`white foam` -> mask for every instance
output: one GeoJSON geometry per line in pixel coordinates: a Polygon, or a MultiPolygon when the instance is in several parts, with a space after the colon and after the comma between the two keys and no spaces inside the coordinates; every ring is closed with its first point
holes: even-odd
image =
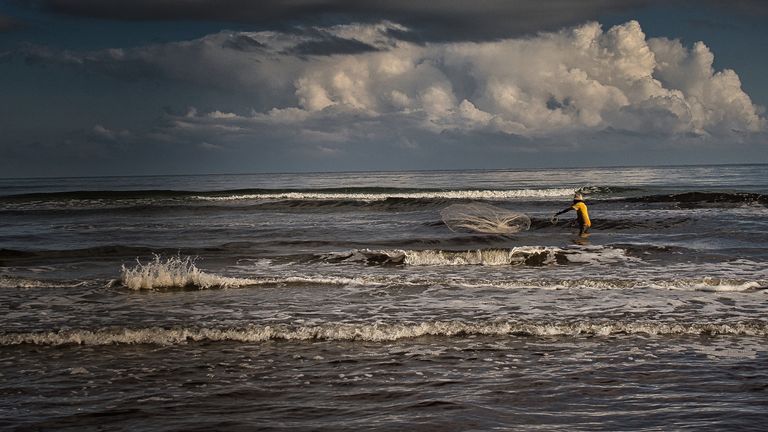
{"type": "Polygon", "coordinates": [[[490,287],[502,289],[535,288],[547,290],[574,289],[615,290],[646,288],[666,290],[695,291],[727,291],[740,292],[749,291],[768,286],[768,280],[723,279],[706,277],[702,278],[647,279],[597,278],[549,279],[506,279],[496,277],[492,279],[468,279],[453,277],[447,279],[436,277],[407,277],[403,275],[369,275],[365,276],[317,275],[297,275],[293,276],[254,276],[247,279],[237,279],[248,282],[243,285],[254,286],[285,286],[290,285],[313,286],[349,286],[365,288],[415,286],[440,286],[472,289],[490,287]]]}
{"type": "Polygon", "coordinates": [[[173,257],[163,260],[160,256],[156,255],[153,260],[145,264],[138,262],[136,266],[132,268],[122,267],[121,281],[124,286],[136,290],[145,289],[193,287],[204,288],[218,287],[222,288],[243,286],[257,283],[253,280],[227,277],[203,272],[196,267],[192,257],[173,257]]]}
{"type": "MultiPolygon", "coordinates": [[[[26,289],[39,288],[50,288],[63,286],[62,284],[49,281],[36,280],[10,276],[2,276],[0,279],[0,289],[5,288],[22,288],[26,289]]],[[[66,286],[72,286],[71,284],[66,286]]]]}
{"type": "MultiPolygon", "coordinates": [[[[353,277],[324,275],[256,276],[245,278],[228,277],[202,271],[195,266],[193,257],[173,257],[166,259],[156,255],[153,260],[145,264],[140,262],[133,268],[122,267],[122,274],[120,282],[123,286],[136,290],[147,289],[196,287],[200,289],[219,288],[233,288],[247,286],[274,286],[304,284],[309,285],[321,285],[344,286],[348,285],[371,286],[385,285],[397,282],[397,278],[366,276],[353,277]]],[[[110,281],[109,286],[115,285],[116,281],[110,281]]]]}
{"type": "Polygon", "coordinates": [[[516,247],[511,249],[482,249],[470,251],[457,251],[459,252],[436,250],[410,251],[404,251],[404,264],[416,266],[428,266],[443,265],[452,266],[473,265],[498,266],[520,264],[524,263],[527,257],[534,254],[545,254],[544,263],[552,263],[555,259],[555,253],[562,250],[558,248],[536,247],[516,247]]]}
{"type": "Polygon", "coordinates": [[[546,254],[545,263],[553,262],[555,258],[555,253],[563,250],[556,247],[529,247],[525,246],[508,249],[481,249],[465,251],[433,250],[407,250],[399,249],[383,250],[363,249],[346,252],[335,252],[324,255],[325,259],[334,260],[342,259],[351,262],[357,261],[366,262],[372,259],[383,258],[386,262],[399,263],[414,266],[452,266],[475,265],[495,266],[521,264],[532,254],[546,254]]]}
{"type": "Polygon", "coordinates": [[[346,252],[337,252],[324,255],[326,259],[332,260],[359,261],[364,262],[381,257],[384,262],[397,263],[414,266],[461,266],[472,265],[495,266],[518,265],[524,264],[528,259],[535,257],[537,265],[547,265],[556,263],[559,255],[571,263],[595,264],[640,261],[639,259],[627,255],[626,250],[599,246],[592,247],[562,248],[551,246],[521,246],[508,249],[480,249],[464,251],[438,250],[404,250],[400,249],[382,250],[363,249],[346,252]]]}
{"type": "Polygon", "coordinates": [[[768,280],[749,280],[727,279],[712,277],[702,277],[704,278],[686,279],[678,279],[655,281],[649,281],[649,286],[660,289],[677,290],[688,290],[712,292],[727,292],[732,291],[739,292],[752,290],[768,286],[768,280]]]}
{"type": "Polygon", "coordinates": [[[549,188],[544,189],[494,190],[460,190],[390,193],[345,193],[323,192],[296,192],[274,193],[243,194],[220,196],[194,196],[193,199],[208,201],[266,200],[295,200],[318,201],[335,200],[358,201],[381,201],[392,198],[411,199],[469,199],[492,200],[503,200],[525,198],[558,198],[572,196],[573,188],[549,188]]]}
{"type": "MultiPolygon", "coordinates": [[[[478,288],[483,287],[508,288],[575,289],[598,289],[602,290],[646,288],[689,291],[748,291],[768,287],[768,279],[758,279],[706,277],[692,278],[656,278],[639,274],[632,278],[588,278],[582,277],[566,279],[508,279],[496,277],[492,279],[421,277],[409,277],[405,275],[376,275],[314,274],[260,275],[244,277],[229,277],[202,271],[196,267],[191,257],[173,257],[166,259],[157,256],[148,263],[139,263],[130,269],[123,266],[120,284],[133,290],[195,287],[200,289],[217,288],[232,288],[250,286],[344,286],[371,287],[404,286],[442,286],[460,288],[478,288]]],[[[363,261],[380,258],[412,266],[504,266],[521,264],[534,255],[540,254],[536,261],[545,265],[553,263],[559,252],[569,260],[574,256],[583,259],[578,250],[549,247],[519,247],[510,249],[462,251],[359,250],[327,254],[325,258],[363,261]]],[[[37,287],[60,286],[43,282],[1,277],[0,287],[37,287]]],[[[588,255],[596,255],[595,262],[604,262],[611,259],[624,259],[624,255],[608,249],[601,249],[609,252],[603,258],[600,251],[588,251],[588,255]]],[[[119,281],[111,281],[110,286],[116,285],[119,281]]]]}
{"type": "Polygon", "coordinates": [[[619,248],[596,246],[583,246],[581,247],[567,249],[563,251],[566,255],[569,262],[576,263],[588,263],[592,264],[603,263],[630,262],[637,262],[642,261],[638,258],[629,256],[624,249],[619,248]]]}
{"type": "Polygon", "coordinates": [[[467,288],[487,286],[500,287],[513,287],[551,289],[586,289],[609,290],[626,290],[646,288],[665,290],[694,291],[721,292],[721,291],[742,292],[749,291],[768,286],[768,280],[725,279],[705,277],[698,278],[646,279],[642,278],[634,279],[610,278],[579,278],[558,280],[554,279],[523,279],[508,281],[491,281],[487,284],[479,283],[461,284],[467,288]]]}
{"type": "Polygon", "coordinates": [[[449,337],[477,335],[506,337],[511,336],[537,336],[560,337],[628,335],[673,336],[687,335],[700,336],[716,336],[720,335],[768,337],[768,323],[761,321],[718,323],[637,322],[607,321],[544,322],[522,321],[496,321],[474,322],[452,321],[428,321],[419,323],[397,324],[360,324],[332,323],[310,326],[297,326],[285,324],[269,325],[256,325],[240,328],[176,328],[168,329],[156,327],[135,329],[125,328],[112,328],[93,330],[67,330],[55,332],[32,332],[0,334],[0,345],[18,345],[22,344],[51,345],[79,344],[86,345],[135,344],[171,345],[203,341],[232,341],[250,343],[274,340],[311,341],[315,340],[383,342],[427,336],[449,337]]]}

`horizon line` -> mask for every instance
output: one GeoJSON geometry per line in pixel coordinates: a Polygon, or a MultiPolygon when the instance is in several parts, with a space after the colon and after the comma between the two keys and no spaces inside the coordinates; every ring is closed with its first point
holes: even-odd
{"type": "Polygon", "coordinates": [[[737,163],[686,163],[651,165],[621,165],[589,166],[544,166],[521,168],[463,168],[427,169],[387,170],[388,169],[368,170],[313,171],[274,171],[252,172],[237,172],[168,174],[133,174],[99,175],[47,176],[21,177],[0,177],[0,181],[13,180],[71,179],[128,178],[153,177],[238,176],[263,175],[281,175],[300,174],[304,175],[325,174],[394,173],[440,172],[483,171],[491,172],[498,171],[562,170],[604,169],[611,168],[665,168],[688,167],[743,166],[751,166],[768,165],[768,162],[739,162],[737,163]]]}

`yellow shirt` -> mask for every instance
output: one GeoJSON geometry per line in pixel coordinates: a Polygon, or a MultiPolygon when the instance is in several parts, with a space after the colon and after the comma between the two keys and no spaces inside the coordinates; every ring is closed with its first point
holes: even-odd
{"type": "Polygon", "coordinates": [[[584,202],[579,201],[575,203],[570,207],[577,212],[577,218],[579,223],[587,227],[591,227],[591,223],[588,212],[587,207],[584,202]]]}

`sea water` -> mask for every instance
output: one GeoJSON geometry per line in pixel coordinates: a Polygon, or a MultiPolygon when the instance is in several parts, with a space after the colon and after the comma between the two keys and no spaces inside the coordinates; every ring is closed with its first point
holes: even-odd
{"type": "Polygon", "coordinates": [[[764,430],[768,421],[768,171],[766,165],[484,171],[281,174],[0,180],[0,428],[23,430],[493,430],[764,430]],[[530,230],[508,235],[450,231],[439,212],[451,205],[476,202],[522,213],[531,218],[530,230]],[[572,211],[551,224],[550,215],[569,206],[575,189],[583,190],[593,223],[590,237],[579,238],[572,211]]]}

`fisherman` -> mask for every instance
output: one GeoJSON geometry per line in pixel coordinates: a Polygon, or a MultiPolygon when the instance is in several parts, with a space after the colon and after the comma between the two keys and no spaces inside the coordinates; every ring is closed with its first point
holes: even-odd
{"type": "Polygon", "coordinates": [[[557,216],[574,209],[577,213],[577,219],[580,229],[579,235],[582,237],[586,237],[589,229],[591,226],[591,222],[589,216],[587,207],[583,199],[583,195],[577,191],[574,196],[573,203],[571,206],[561,211],[554,214],[551,220],[553,224],[557,222],[557,216]]]}

